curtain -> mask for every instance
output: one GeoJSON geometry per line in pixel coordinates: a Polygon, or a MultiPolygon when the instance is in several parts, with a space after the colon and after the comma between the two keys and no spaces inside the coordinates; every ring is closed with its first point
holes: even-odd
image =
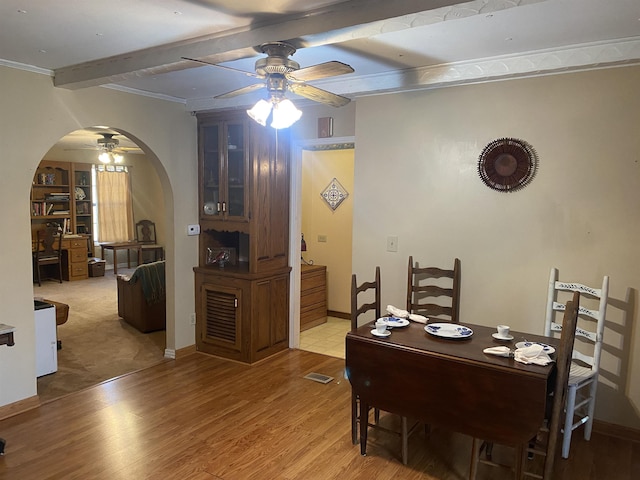
{"type": "Polygon", "coordinates": [[[133,241],[135,238],[133,222],[133,213],[130,178],[128,169],[102,168],[96,167],[96,180],[99,242],[120,242],[133,241]]]}

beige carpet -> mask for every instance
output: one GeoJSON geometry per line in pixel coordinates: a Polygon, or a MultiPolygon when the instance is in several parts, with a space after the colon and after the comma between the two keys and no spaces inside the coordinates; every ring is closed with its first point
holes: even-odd
{"type": "MultiPolygon", "coordinates": [[[[70,308],[68,322],[57,327],[58,338],[62,343],[62,349],[58,351],[58,372],[37,379],[37,388],[40,401],[44,402],[97,384],[109,379],[156,364],[163,361],[165,345],[165,331],[143,334],[119,318],[117,312],[117,293],[115,276],[111,270],[107,270],[104,277],[95,277],[80,281],[59,283],[49,280],[43,281],[42,286],[34,285],[34,297],[47,299],[68,304],[70,308]]],[[[118,274],[126,274],[134,271],[119,268],[118,274]]]]}

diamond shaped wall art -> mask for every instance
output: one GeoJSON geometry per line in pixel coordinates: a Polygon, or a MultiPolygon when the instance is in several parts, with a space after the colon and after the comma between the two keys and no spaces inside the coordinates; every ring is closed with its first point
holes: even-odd
{"type": "Polygon", "coordinates": [[[325,189],[321,192],[321,196],[332,210],[336,210],[337,208],[349,195],[348,193],[336,178],[334,178],[325,189]]]}

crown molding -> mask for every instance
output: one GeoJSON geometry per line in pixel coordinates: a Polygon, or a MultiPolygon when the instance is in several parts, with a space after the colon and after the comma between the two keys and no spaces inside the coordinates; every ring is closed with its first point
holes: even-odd
{"type": "MultiPolygon", "coordinates": [[[[316,86],[353,99],[366,96],[454,86],[495,81],[575,72],[640,64],[640,36],[621,40],[583,44],[557,49],[549,49],[482,59],[414,68],[362,76],[352,75],[347,78],[337,78],[314,82],[316,86]]],[[[208,98],[187,100],[186,105],[188,111],[199,111],[246,106],[252,103],[252,99],[246,97],[221,100],[208,98]]],[[[296,104],[304,104],[296,98],[296,104]]]]}

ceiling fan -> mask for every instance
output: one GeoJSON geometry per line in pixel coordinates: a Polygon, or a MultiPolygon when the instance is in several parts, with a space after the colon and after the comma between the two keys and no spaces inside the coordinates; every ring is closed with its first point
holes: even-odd
{"type": "Polygon", "coordinates": [[[263,88],[267,88],[269,101],[274,106],[285,101],[285,93],[289,91],[313,101],[337,107],[344,106],[350,102],[349,98],[310,85],[306,82],[355,72],[351,66],[338,61],[331,61],[303,68],[296,62],[288,58],[297,51],[293,46],[285,42],[278,41],[262,44],[259,49],[268,56],[256,60],[255,73],[187,57],[180,57],[187,60],[214,66],[262,80],[261,82],[237,89],[214,97],[218,99],[230,98],[255,91],[263,88]]]}

